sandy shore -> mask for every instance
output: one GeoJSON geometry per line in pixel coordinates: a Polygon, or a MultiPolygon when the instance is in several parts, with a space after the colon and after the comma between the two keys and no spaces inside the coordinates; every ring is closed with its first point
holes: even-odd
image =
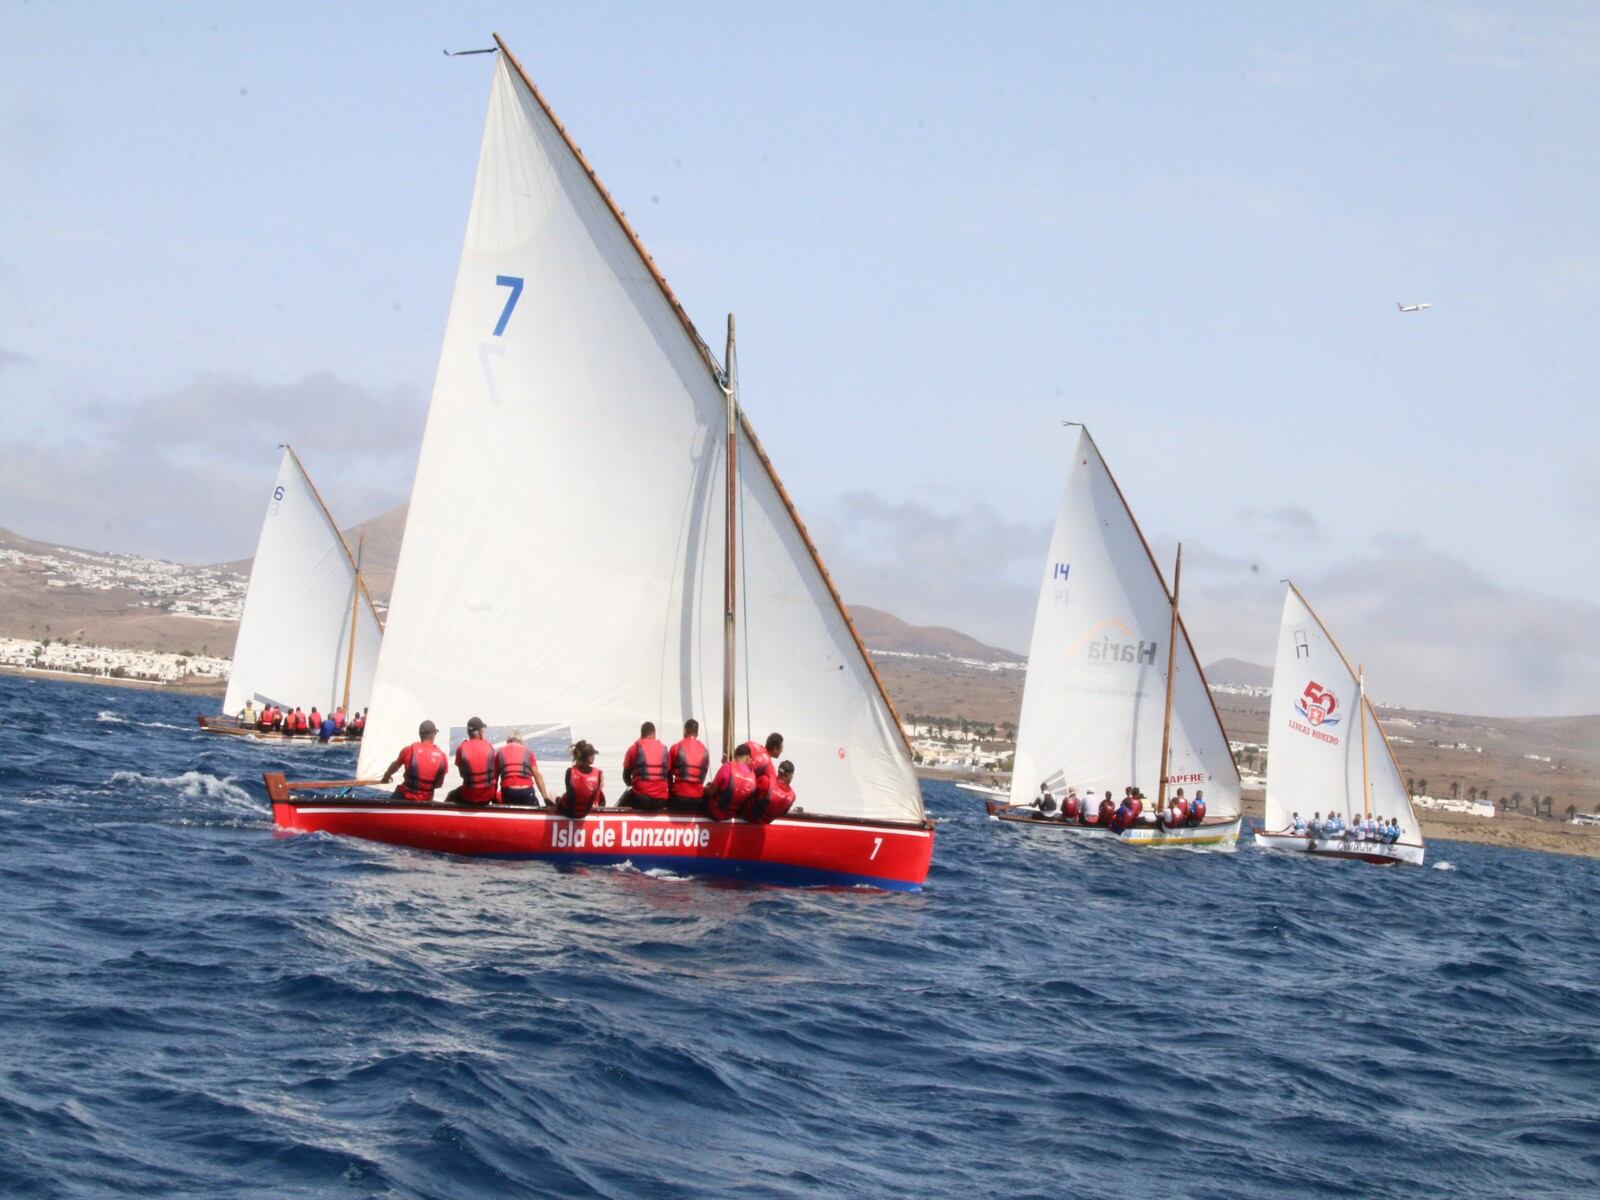
{"type": "Polygon", "coordinates": [[[223,696],[227,685],[223,682],[187,682],[163,683],[144,680],[126,679],[59,671],[0,665],[0,674],[53,681],[92,684],[101,686],[208,696],[223,696]]]}
{"type": "MultiPolygon", "coordinates": [[[[1423,836],[1431,842],[1449,840],[1553,853],[1600,858],[1600,826],[1580,826],[1557,820],[1502,813],[1493,818],[1474,817],[1463,814],[1418,809],[1423,836]]],[[[1009,780],[987,773],[975,774],[918,769],[919,778],[1007,787],[1009,780]]],[[[1263,798],[1260,792],[1244,793],[1244,815],[1258,822],[1263,816],[1263,798]]]]}

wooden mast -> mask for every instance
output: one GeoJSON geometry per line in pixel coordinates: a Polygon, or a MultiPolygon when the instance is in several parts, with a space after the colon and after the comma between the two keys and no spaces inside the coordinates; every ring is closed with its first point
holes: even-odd
{"type": "Polygon", "coordinates": [[[1365,719],[1366,713],[1366,703],[1364,687],[1364,667],[1358,665],[1358,695],[1357,718],[1360,723],[1363,777],[1363,819],[1370,817],[1370,789],[1367,732],[1365,719]]]}
{"type": "Polygon", "coordinates": [[[735,744],[736,602],[736,564],[738,477],[738,434],[737,373],[734,314],[728,314],[723,391],[725,398],[726,430],[726,472],[723,708],[722,717],[722,750],[724,761],[731,761],[735,744]]]}
{"type": "Polygon", "coordinates": [[[1165,812],[1174,682],[1175,655],[1178,632],[1178,604],[1181,579],[1181,542],[1178,547],[1171,600],[1171,620],[1167,666],[1163,729],[1158,777],[1157,816],[1159,820],[1165,812]]]}
{"type": "Polygon", "coordinates": [[[361,565],[364,548],[364,528],[360,532],[355,562],[355,574],[352,592],[351,619],[346,661],[343,693],[341,707],[345,714],[346,723],[350,720],[350,697],[360,600],[363,590],[361,575],[361,565]]]}

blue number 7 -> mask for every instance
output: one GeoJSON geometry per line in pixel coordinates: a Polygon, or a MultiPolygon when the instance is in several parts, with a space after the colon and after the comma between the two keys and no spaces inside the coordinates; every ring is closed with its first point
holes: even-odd
{"type": "Polygon", "coordinates": [[[500,275],[496,277],[496,285],[511,288],[510,292],[504,308],[494,329],[493,335],[497,337],[502,336],[512,313],[522,292],[524,284],[524,278],[500,275]]]}

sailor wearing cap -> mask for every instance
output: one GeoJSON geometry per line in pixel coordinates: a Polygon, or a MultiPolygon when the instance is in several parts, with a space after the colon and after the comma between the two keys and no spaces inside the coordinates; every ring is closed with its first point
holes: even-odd
{"type": "Polygon", "coordinates": [[[404,769],[403,783],[393,792],[396,799],[418,802],[433,801],[435,791],[444,781],[450,764],[443,751],[433,743],[438,730],[433,720],[423,720],[418,729],[419,740],[404,748],[386,770],[380,782],[387,784],[398,770],[404,769]]]}
{"type": "Polygon", "coordinates": [[[464,782],[446,796],[447,803],[490,804],[498,798],[496,783],[495,746],[484,736],[485,724],[481,717],[473,716],[467,722],[467,738],[456,750],[455,762],[464,782]]]}

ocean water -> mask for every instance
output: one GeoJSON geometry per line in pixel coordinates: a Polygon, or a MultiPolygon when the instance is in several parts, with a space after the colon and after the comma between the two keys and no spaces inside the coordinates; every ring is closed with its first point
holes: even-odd
{"type": "Polygon", "coordinates": [[[0,1196],[1219,1197],[1600,1196],[1600,863],[1436,841],[1423,871],[1295,861],[1259,852],[1136,854],[1114,846],[1070,847],[981,820],[978,801],[944,785],[925,785],[940,830],[927,891],[918,895],[732,887],[605,869],[459,860],[331,837],[274,835],[259,772],[341,774],[354,762],[350,749],[276,750],[201,740],[187,697],[0,677],[0,1196]]]}

